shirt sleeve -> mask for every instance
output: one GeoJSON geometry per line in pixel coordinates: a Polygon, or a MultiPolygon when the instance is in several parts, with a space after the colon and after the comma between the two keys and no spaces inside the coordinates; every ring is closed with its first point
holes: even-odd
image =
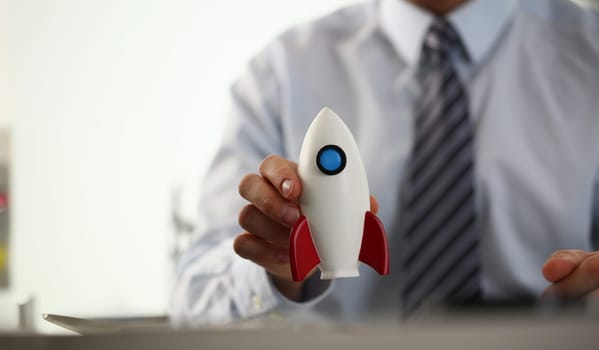
{"type": "Polygon", "coordinates": [[[250,261],[242,259],[235,254],[232,248],[234,237],[242,232],[237,223],[238,212],[246,203],[237,192],[239,181],[245,174],[255,172],[262,159],[270,154],[284,154],[280,117],[280,83],[272,63],[278,54],[275,45],[251,61],[248,72],[232,86],[232,110],[227,121],[223,140],[212,162],[203,184],[202,189],[197,237],[179,262],[177,276],[171,298],[170,309],[171,322],[178,327],[198,326],[204,324],[223,324],[239,318],[249,318],[266,312],[280,305],[309,307],[316,299],[314,293],[323,294],[327,288],[311,288],[310,303],[289,303],[274,287],[264,269],[250,261]]]}

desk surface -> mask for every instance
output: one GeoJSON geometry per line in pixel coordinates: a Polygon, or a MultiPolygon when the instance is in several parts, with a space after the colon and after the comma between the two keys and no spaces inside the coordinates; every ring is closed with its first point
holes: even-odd
{"type": "Polygon", "coordinates": [[[461,317],[412,322],[403,324],[390,322],[378,325],[371,324],[335,325],[314,327],[306,326],[278,326],[274,324],[261,327],[233,327],[187,331],[160,330],[78,336],[24,335],[0,335],[0,349],[108,349],[112,350],[127,349],[274,349],[314,349],[369,350],[377,348],[402,349],[429,349],[458,350],[481,349],[574,350],[599,349],[599,320],[598,316],[578,315],[511,315],[504,315],[461,317]]]}

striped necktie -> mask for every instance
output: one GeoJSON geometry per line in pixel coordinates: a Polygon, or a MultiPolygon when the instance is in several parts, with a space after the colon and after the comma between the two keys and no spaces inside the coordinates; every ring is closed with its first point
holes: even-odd
{"type": "Polygon", "coordinates": [[[450,58],[455,53],[467,56],[458,35],[445,19],[437,19],[428,30],[423,45],[419,73],[422,89],[422,98],[417,105],[414,133],[414,143],[405,187],[402,243],[402,295],[403,315],[407,316],[427,305],[461,304],[480,299],[480,258],[478,254],[478,240],[474,196],[473,127],[469,117],[467,96],[450,58]]]}

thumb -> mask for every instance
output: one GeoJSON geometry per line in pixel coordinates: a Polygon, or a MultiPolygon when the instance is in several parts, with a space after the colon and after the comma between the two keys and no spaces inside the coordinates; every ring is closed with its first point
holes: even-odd
{"type": "Polygon", "coordinates": [[[550,282],[555,283],[571,274],[585,259],[590,254],[581,250],[560,250],[553,253],[545,263],[542,270],[544,277],[550,282]]]}
{"type": "Polygon", "coordinates": [[[377,201],[375,197],[371,195],[370,198],[370,211],[375,215],[377,214],[379,207],[378,201],[377,201]]]}

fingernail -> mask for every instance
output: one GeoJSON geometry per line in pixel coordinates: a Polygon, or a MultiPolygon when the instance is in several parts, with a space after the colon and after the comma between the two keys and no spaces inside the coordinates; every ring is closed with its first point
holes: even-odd
{"type": "Polygon", "coordinates": [[[300,215],[299,210],[294,206],[290,205],[283,208],[281,217],[283,222],[284,223],[290,226],[294,225],[297,220],[298,220],[300,215]]]}
{"type": "Polygon", "coordinates": [[[571,253],[567,251],[563,251],[556,253],[554,256],[555,259],[558,259],[568,261],[574,263],[575,263],[578,261],[578,257],[574,254],[571,253]]]}
{"type": "Polygon", "coordinates": [[[286,196],[287,196],[291,193],[293,184],[291,180],[289,179],[285,179],[282,183],[282,187],[281,185],[283,195],[286,196]]]}

